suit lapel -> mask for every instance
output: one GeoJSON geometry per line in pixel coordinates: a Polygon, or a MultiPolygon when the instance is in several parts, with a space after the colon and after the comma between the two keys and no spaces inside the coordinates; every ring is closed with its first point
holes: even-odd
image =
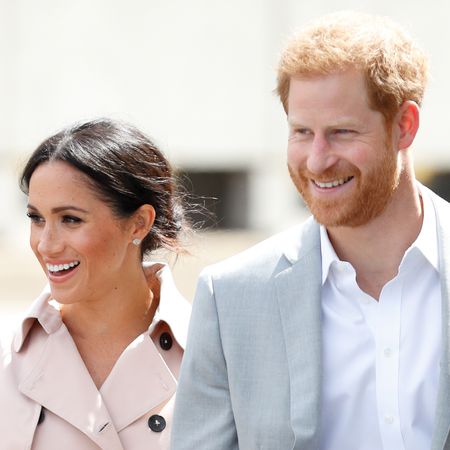
{"type": "Polygon", "coordinates": [[[317,449],[319,433],[321,386],[321,263],[319,226],[311,220],[306,223],[297,248],[290,248],[284,253],[291,264],[276,276],[277,293],[287,355],[288,367],[290,377],[291,415],[291,423],[295,438],[294,450],[317,449]]]}
{"type": "Polygon", "coordinates": [[[450,442],[447,442],[450,426],[450,344],[449,340],[450,334],[450,317],[449,313],[450,309],[450,205],[429,191],[428,191],[434,203],[436,212],[439,250],[439,265],[442,294],[442,313],[443,323],[442,346],[442,357],[440,371],[440,377],[437,401],[435,424],[432,443],[432,450],[450,449],[450,442]]]}

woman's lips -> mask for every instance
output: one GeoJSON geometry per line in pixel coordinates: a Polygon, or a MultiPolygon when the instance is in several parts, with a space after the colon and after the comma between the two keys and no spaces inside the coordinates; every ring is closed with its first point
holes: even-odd
{"type": "Polygon", "coordinates": [[[80,265],[80,261],[70,261],[70,262],[55,264],[46,264],[48,276],[49,280],[55,282],[63,282],[70,278],[80,265]]]}

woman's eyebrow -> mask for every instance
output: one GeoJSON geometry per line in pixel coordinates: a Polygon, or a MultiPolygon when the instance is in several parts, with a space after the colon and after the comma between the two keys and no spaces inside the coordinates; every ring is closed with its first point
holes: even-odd
{"type": "MultiPolygon", "coordinates": [[[[51,209],[52,214],[53,213],[57,213],[68,210],[72,210],[81,212],[86,213],[88,213],[88,211],[82,208],[72,205],[64,205],[62,206],[56,207],[51,209]]],[[[37,208],[31,204],[26,205],[28,208],[33,210],[38,211],[38,208],[37,208]]]]}

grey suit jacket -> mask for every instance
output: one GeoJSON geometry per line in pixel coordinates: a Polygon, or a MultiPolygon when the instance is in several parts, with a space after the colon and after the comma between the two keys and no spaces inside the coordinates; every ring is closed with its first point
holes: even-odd
{"type": "MultiPolygon", "coordinates": [[[[319,225],[310,218],[305,224],[273,237],[238,255],[204,270],[199,280],[177,394],[172,437],[172,450],[263,450],[310,450],[319,448],[321,389],[321,260],[319,225]]],[[[450,205],[430,192],[436,208],[440,255],[440,268],[443,304],[443,349],[439,390],[432,450],[450,449],[450,440],[446,443],[450,425],[449,315],[450,271],[450,205]]]]}

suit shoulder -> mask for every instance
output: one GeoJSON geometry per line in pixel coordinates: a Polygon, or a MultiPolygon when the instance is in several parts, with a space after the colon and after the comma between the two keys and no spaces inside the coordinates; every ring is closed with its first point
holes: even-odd
{"type": "Polygon", "coordinates": [[[266,274],[271,274],[276,266],[290,253],[298,253],[303,250],[302,239],[305,229],[309,229],[314,223],[310,217],[306,222],[274,235],[235,255],[205,268],[202,273],[210,276],[214,279],[237,275],[242,277],[243,273],[247,277],[254,273],[260,277],[266,274]]]}

